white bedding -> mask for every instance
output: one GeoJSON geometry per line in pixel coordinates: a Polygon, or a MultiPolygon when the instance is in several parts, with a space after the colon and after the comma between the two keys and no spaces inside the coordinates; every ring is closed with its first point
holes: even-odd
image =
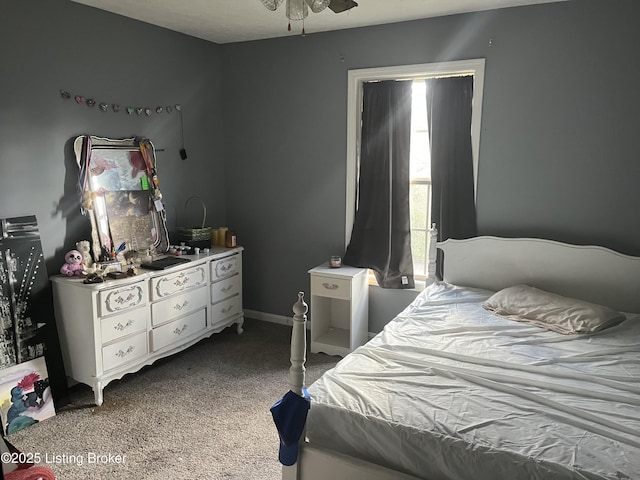
{"type": "Polygon", "coordinates": [[[377,463],[423,478],[435,479],[640,479],[640,315],[628,315],[623,323],[592,335],[564,335],[494,316],[480,305],[493,293],[438,283],[427,288],[375,338],[349,355],[309,388],[312,401],[307,423],[307,437],[311,443],[377,463]]]}

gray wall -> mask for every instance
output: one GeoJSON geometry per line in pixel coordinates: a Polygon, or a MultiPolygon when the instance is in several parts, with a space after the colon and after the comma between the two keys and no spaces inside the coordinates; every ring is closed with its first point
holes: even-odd
{"type": "MultiPolygon", "coordinates": [[[[145,135],[166,151],[158,153],[158,166],[171,228],[200,222],[196,204],[184,211],[184,200],[193,194],[204,198],[208,210],[207,225],[226,225],[237,230],[239,243],[245,246],[244,279],[245,308],[289,317],[298,290],[310,291],[307,270],[344,250],[347,70],[351,69],[485,57],[486,68],[478,195],[478,221],[481,234],[541,236],[561,240],[605,245],[640,255],[640,217],[635,212],[640,199],[640,168],[635,139],[640,130],[637,47],[640,42],[640,7],[635,0],[583,0],[454,16],[398,24],[236,44],[216,45],[63,0],[0,0],[0,217],[37,214],[43,236],[43,244],[50,274],[58,269],[65,251],[86,235],[86,222],[78,213],[71,142],[77,135],[89,133],[115,137],[145,135]],[[60,88],[124,105],[147,106],[183,104],[187,161],[179,159],[180,128],[178,115],[143,117],[101,112],[60,99],[60,88]]],[[[372,291],[370,331],[378,331],[391,314],[410,301],[410,293],[372,291]]]]}
{"type": "MultiPolygon", "coordinates": [[[[226,137],[227,221],[238,229],[241,243],[246,247],[245,278],[245,304],[249,308],[288,316],[297,290],[309,291],[308,269],[343,251],[344,238],[347,70],[351,69],[486,57],[486,69],[477,202],[480,234],[542,237],[582,243],[596,243],[640,255],[640,218],[635,211],[640,202],[640,162],[635,140],[640,129],[637,48],[640,43],[640,4],[632,0],[582,0],[423,20],[414,22],[223,46],[223,82],[226,137]]],[[[370,331],[378,331],[387,319],[410,301],[411,294],[395,295],[372,288],[370,331]]]]}
{"type": "Polygon", "coordinates": [[[82,134],[121,138],[139,135],[150,138],[158,150],[157,157],[160,185],[166,202],[170,229],[177,224],[190,225],[201,222],[201,208],[191,201],[185,210],[184,202],[191,195],[201,196],[208,205],[208,216],[212,222],[225,223],[225,189],[221,126],[221,46],[63,0],[0,0],[0,205],[0,218],[34,213],[38,218],[49,274],[58,273],[65,252],[79,240],[88,238],[88,220],[80,215],[76,193],[77,169],[72,149],[73,138],[82,134]],[[147,116],[127,115],[125,106],[155,107],[182,104],[187,160],[180,160],[179,151],[182,146],[180,116],[176,113],[147,116]],[[118,113],[102,111],[61,98],[60,89],[111,103],[119,103],[123,109],[118,113]]]}

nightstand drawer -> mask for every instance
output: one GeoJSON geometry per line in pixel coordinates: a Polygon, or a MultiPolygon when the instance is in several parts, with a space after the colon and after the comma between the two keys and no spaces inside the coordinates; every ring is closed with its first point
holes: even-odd
{"type": "Polygon", "coordinates": [[[120,287],[110,289],[99,292],[99,315],[104,316],[116,313],[145,304],[147,297],[146,282],[139,282],[132,284],[124,285],[120,287]]]}
{"type": "Polygon", "coordinates": [[[311,275],[311,294],[326,297],[350,300],[351,294],[351,280],[317,275],[311,275]]]}
{"type": "Polygon", "coordinates": [[[126,338],[111,345],[103,346],[102,350],[103,360],[103,370],[108,370],[117,367],[137,358],[143,356],[147,353],[147,335],[145,331],[126,338]]]}
{"type": "Polygon", "coordinates": [[[197,308],[201,308],[209,304],[208,293],[206,286],[203,286],[196,289],[181,293],[151,305],[151,314],[152,324],[154,327],[192,311],[197,308]]]}
{"type": "Polygon", "coordinates": [[[151,300],[157,300],[193,288],[206,284],[208,281],[206,269],[206,265],[200,265],[190,268],[186,268],[179,271],[157,277],[151,280],[151,300]]]}
{"type": "Polygon", "coordinates": [[[154,352],[166,347],[174,345],[178,345],[186,339],[202,330],[206,327],[206,309],[202,309],[198,311],[152,330],[152,348],[154,352]]]}
{"type": "Polygon", "coordinates": [[[138,308],[113,316],[104,318],[100,320],[101,330],[101,340],[103,344],[108,343],[118,338],[140,331],[146,331],[147,325],[147,308],[138,308]]]}
{"type": "Polygon", "coordinates": [[[241,291],[241,278],[239,274],[237,274],[227,279],[216,282],[211,285],[211,302],[215,303],[226,298],[239,294],[241,291]]]}

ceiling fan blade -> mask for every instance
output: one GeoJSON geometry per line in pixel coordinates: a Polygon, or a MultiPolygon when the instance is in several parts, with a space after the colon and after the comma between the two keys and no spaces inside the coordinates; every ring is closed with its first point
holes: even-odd
{"type": "Polygon", "coordinates": [[[336,13],[338,13],[349,10],[353,8],[358,6],[358,3],[353,0],[331,0],[329,4],[329,8],[336,13]]]}
{"type": "Polygon", "coordinates": [[[325,9],[329,4],[331,0],[306,0],[306,2],[314,13],[318,13],[325,9]]]}
{"type": "Polygon", "coordinates": [[[284,0],[261,0],[264,6],[268,9],[272,11],[274,11],[282,4],[284,0]]]}

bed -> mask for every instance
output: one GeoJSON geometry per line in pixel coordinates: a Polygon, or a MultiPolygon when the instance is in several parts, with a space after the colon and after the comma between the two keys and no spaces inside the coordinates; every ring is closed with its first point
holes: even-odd
{"type": "MultiPolygon", "coordinates": [[[[546,240],[479,237],[466,240],[449,240],[437,245],[444,253],[444,279],[429,286],[377,336],[347,356],[308,388],[312,402],[296,465],[282,468],[284,479],[481,479],[640,479],[640,259],[599,247],[570,245],[546,240]],[[521,318],[522,311],[512,312],[513,304],[547,323],[544,327],[521,318]]],[[[300,299],[295,308],[290,381],[292,391],[301,392],[304,384],[305,308],[300,299]]]]}

